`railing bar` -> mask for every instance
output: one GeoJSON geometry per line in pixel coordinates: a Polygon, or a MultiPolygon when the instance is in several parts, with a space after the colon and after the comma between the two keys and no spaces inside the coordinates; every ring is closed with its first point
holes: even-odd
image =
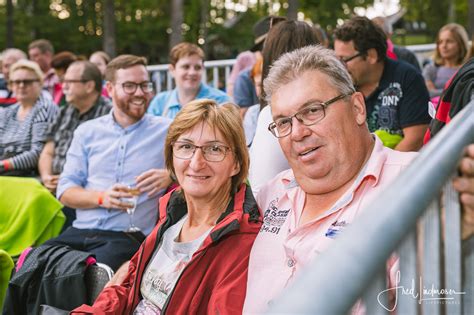
{"type": "Polygon", "coordinates": [[[387,293],[383,292],[387,289],[386,282],[386,273],[385,268],[381,268],[381,269],[375,277],[373,281],[370,285],[368,289],[365,293],[363,298],[363,302],[366,308],[366,314],[382,315],[388,312],[386,309],[390,309],[390,306],[386,303],[388,303],[387,293]]]}
{"type": "MultiPolygon", "coordinates": [[[[421,280],[422,286],[419,291],[421,304],[422,314],[427,315],[435,315],[440,314],[441,303],[428,302],[422,300],[425,298],[424,289],[430,290],[432,288],[441,289],[441,255],[440,250],[441,244],[440,237],[440,206],[437,198],[428,208],[421,220],[423,228],[423,239],[422,264],[423,268],[422,281],[421,280]]],[[[426,298],[438,298],[443,297],[436,294],[426,296],[426,298]]]]}
{"type": "MultiPolygon", "coordinates": [[[[400,269],[396,277],[396,282],[399,278],[399,283],[391,284],[398,286],[417,292],[417,265],[416,234],[414,228],[407,236],[401,244],[399,248],[399,259],[400,269]]],[[[411,294],[402,294],[399,289],[398,294],[398,301],[396,311],[399,314],[417,314],[417,300],[411,294]]]]}
{"type": "Polygon", "coordinates": [[[166,81],[167,79],[166,85],[167,87],[167,91],[171,91],[173,88],[173,78],[170,72],[168,70],[166,77],[167,77],[166,81]]]}
{"type": "MultiPolygon", "coordinates": [[[[445,214],[444,218],[445,226],[444,259],[445,263],[445,288],[448,290],[452,289],[458,292],[462,292],[462,264],[461,259],[462,255],[461,246],[461,210],[459,202],[459,195],[452,186],[452,182],[448,181],[444,189],[444,198],[445,214]]],[[[461,295],[450,295],[446,298],[451,298],[456,299],[452,302],[445,304],[447,314],[460,315],[462,311],[461,306],[461,295]]]]}
{"type": "Polygon", "coordinates": [[[203,72],[201,81],[206,84],[207,84],[207,67],[203,72]]]}
{"type": "Polygon", "coordinates": [[[472,234],[469,239],[464,241],[462,245],[463,249],[462,253],[463,257],[463,284],[462,291],[466,293],[462,295],[462,300],[463,314],[468,315],[474,314],[474,237],[472,234]]]}
{"type": "Polygon", "coordinates": [[[219,89],[219,71],[218,67],[214,67],[213,70],[213,87],[217,89],[219,89]]]}
{"type": "Polygon", "coordinates": [[[225,69],[225,85],[227,88],[227,84],[230,76],[231,68],[230,66],[226,66],[225,69]]]}

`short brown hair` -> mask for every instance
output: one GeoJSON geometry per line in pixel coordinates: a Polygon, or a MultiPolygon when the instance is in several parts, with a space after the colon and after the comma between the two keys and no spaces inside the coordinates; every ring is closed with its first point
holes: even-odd
{"type": "Polygon", "coordinates": [[[53,46],[49,40],[43,39],[39,39],[34,41],[29,44],[28,49],[29,50],[36,48],[38,48],[41,52],[42,53],[51,52],[49,53],[54,54],[54,50],[53,46]]]}
{"type": "Polygon", "coordinates": [[[240,172],[232,177],[231,189],[230,193],[235,193],[246,179],[248,175],[249,163],[249,157],[243,128],[238,107],[231,103],[219,105],[213,100],[207,99],[200,99],[188,103],[178,114],[170,125],[165,142],[165,162],[168,170],[174,178],[176,177],[173,162],[173,155],[172,144],[185,132],[191,129],[203,121],[205,123],[221,132],[225,140],[230,147],[240,168],[240,172]]]}
{"type": "Polygon", "coordinates": [[[52,60],[51,61],[51,67],[55,69],[62,69],[66,70],[70,65],[71,64],[78,59],[76,55],[71,52],[67,51],[62,51],[64,52],[60,52],[53,56],[52,60]]]}
{"type": "Polygon", "coordinates": [[[205,56],[204,55],[204,51],[199,47],[197,45],[186,42],[182,42],[171,49],[169,57],[170,59],[170,63],[174,66],[175,66],[179,59],[189,56],[193,55],[197,55],[198,56],[204,61],[205,56]]]}
{"type": "Polygon", "coordinates": [[[115,79],[116,73],[119,69],[126,69],[138,65],[142,65],[146,67],[147,63],[147,58],[143,57],[125,54],[127,55],[121,55],[115,58],[109,63],[107,65],[105,73],[105,79],[110,82],[115,83],[115,79]]]}

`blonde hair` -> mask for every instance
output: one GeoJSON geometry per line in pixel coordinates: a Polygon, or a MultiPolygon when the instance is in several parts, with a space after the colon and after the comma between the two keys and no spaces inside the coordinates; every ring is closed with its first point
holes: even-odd
{"type": "Polygon", "coordinates": [[[167,136],[165,142],[165,163],[168,170],[172,175],[172,177],[176,178],[173,162],[173,153],[172,144],[185,132],[193,128],[200,123],[205,123],[215,129],[220,131],[234,155],[236,161],[240,167],[240,172],[232,177],[231,189],[231,193],[235,193],[248,176],[249,162],[249,157],[243,128],[238,107],[231,103],[219,105],[213,100],[205,99],[200,99],[188,103],[177,115],[169,127],[167,136]]]}
{"type": "Polygon", "coordinates": [[[44,75],[39,66],[37,63],[29,60],[24,60],[22,59],[13,64],[10,68],[9,73],[9,77],[11,78],[13,73],[18,70],[24,69],[29,71],[35,74],[41,85],[43,85],[43,79],[44,75]]]}
{"type": "Polygon", "coordinates": [[[459,53],[458,57],[456,61],[458,66],[465,62],[468,56],[469,43],[468,42],[468,35],[464,27],[459,24],[455,23],[450,23],[443,26],[439,31],[437,35],[436,42],[436,49],[434,55],[434,62],[438,65],[443,65],[444,61],[440,54],[439,49],[439,44],[438,46],[439,38],[440,34],[445,31],[450,31],[454,40],[455,40],[459,48],[459,53]]]}

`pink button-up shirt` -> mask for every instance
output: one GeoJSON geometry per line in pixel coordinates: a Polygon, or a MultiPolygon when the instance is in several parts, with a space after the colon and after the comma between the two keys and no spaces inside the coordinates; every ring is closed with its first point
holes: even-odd
{"type": "Polygon", "coordinates": [[[316,256],[334,243],[338,236],[370,203],[373,198],[382,192],[400,173],[416,157],[417,153],[398,152],[383,146],[376,136],[375,145],[368,161],[351,187],[329,210],[313,220],[302,225],[298,224],[301,216],[305,200],[305,193],[298,185],[291,170],[283,171],[261,189],[257,197],[257,203],[263,212],[264,222],[252,248],[249,264],[247,290],[243,313],[250,314],[257,314],[266,311],[273,300],[277,298],[298,273],[316,256]]]}

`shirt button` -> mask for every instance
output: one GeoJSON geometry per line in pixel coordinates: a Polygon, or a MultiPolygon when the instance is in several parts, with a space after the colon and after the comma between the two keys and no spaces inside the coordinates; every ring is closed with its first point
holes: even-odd
{"type": "Polygon", "coordinates": [[[294,267],[295,263],[296,262],[292,259],[288,259],[287,264],[287,266],[291,268],[294,267]]]}

